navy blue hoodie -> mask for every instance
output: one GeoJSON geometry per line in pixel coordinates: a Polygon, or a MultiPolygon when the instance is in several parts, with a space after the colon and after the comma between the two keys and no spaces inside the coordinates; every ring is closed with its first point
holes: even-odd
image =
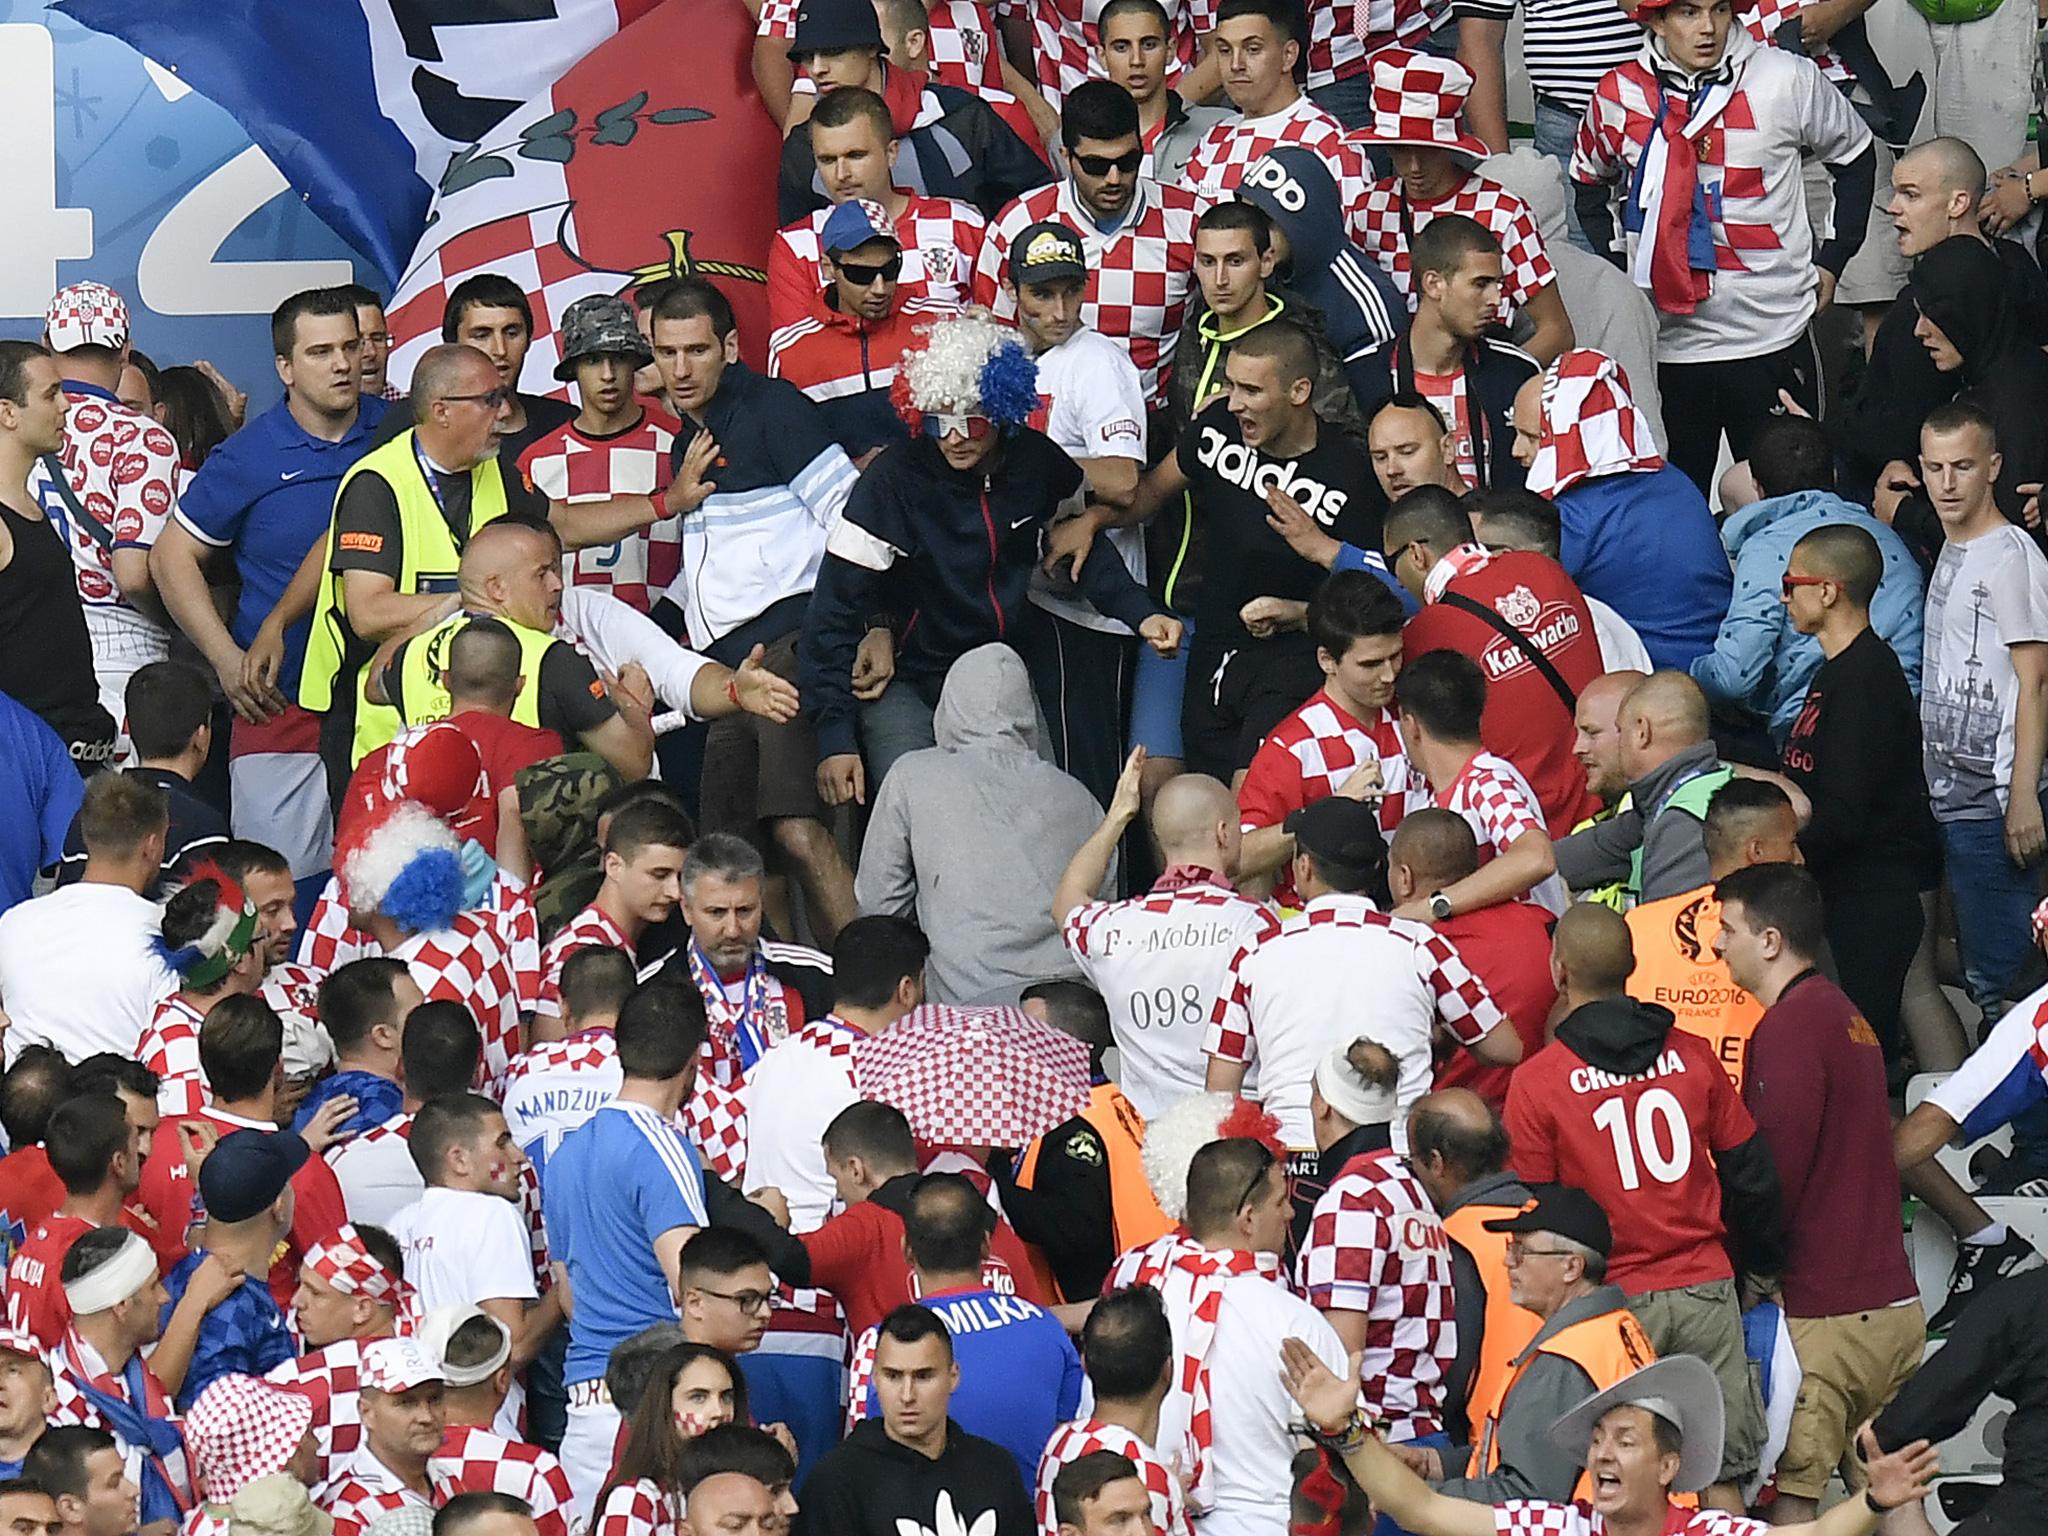
{"type": "MultiPolygon", "coordinates": [[[[909,622],[898,637],[894,686],[909,684],[934,703],[951,663],[977,646],[1010,639],[1029,613],[1027,593],[1045,529],[1060,506],[1082,487],[1082,471],[1072,459],[1038,431],[1016,427],[982,469],[964,474],[948,465],[935,442],[924,435],[886,448],[862,474],[829,538],[801,641],[799,684],[823,757],[856,752],[856,703],[851,692],[851,672],[858,645],[872,618],[893,606],[908,612],[909,622]]],[[[1098,610],[1135,628],[1160,609],[1119,559],[1090,558],[1077,585],[1098,610]]]]}
{"type": "Polygon", "coordinates": [[[1360,370],[1360,361],[1371,348],[1408,330],[1410,310],[1391,277],[1348,240],[1337,188],[1322,160],[1312,150],[1290,146],[1273,149],[1246,169],[1236,197],[1263,209],[1286,238],[1290,249],[1287,266],[1275,272],[1279,280],[1321,311],[1326,331],[1361,401],[1374,397],[1370,369],[1360,370]]]}

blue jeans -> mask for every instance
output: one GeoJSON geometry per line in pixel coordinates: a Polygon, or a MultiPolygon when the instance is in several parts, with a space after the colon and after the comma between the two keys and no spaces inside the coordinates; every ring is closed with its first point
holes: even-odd
{"type": "Polygon", "coordinates": [[[1993,1020],[2004,1012],[2007,989],[2025,963],[2031,943],[2030,915],[2040,899],[2037,872],[2014,865],[2006,851],[2003,817],[1940,822],[1953,900],[1966,989],[1971,999],[1993,1020]]]}
{"type": "Polygon", "coordinates": [[[869,802],[894,763],[909,752],[935,746],[934,708],[913,685],[899,678],[891,681],[879,698],[859,703],[859,736],[866,767],[869,802]]]}
{"type": "MultiPolygon", "coordinates": [[[[1380,1514],[1371,1529],[1370,1536],[1410,1536],[1412,1535],[1386,1515],[1380,1514]]],[[[1418,1447],[1446,1451],[1452,1446],[1448,1434],[1441,1432],[1421,1437],[1406,1443],[1418,1447]]],[[[1456,1476],[1463,1475],[1463,1466],[1455,1469],[1445,1467],[1446,1474],[1456,1476]]]]}
{"type": "Polygon", "coordinates": [[[1372,119],[1371,102],[1371,72],[1369,68],[1356,74],[1308,92],[1312,101],[1336,118],[1348,130],[1356,130],[1369,124],[1372,119]]]}
{"type": "Polygon", "coordinates": [[[1574,140],[1582,118],[1566,109],[1538,98],[1534,107],[1533,146],[1537,151],[1554,159],[1564,171],[1567,227],[1571,243],[1590,253],[1598,255],[1580,225],[1575,204],[1575,190],[1570,178],[1570,165],[1574,140]]]}

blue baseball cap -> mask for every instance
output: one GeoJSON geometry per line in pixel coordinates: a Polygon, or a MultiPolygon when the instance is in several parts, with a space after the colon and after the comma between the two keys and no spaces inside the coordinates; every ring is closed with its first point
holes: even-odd
{"type": "Polygon", "coordinates": [[[873,241],[885,241],[901,250],[901,243],[891,218],[880,204],[868,199],[853,199],[836,206],[826,220],[820,235],[821,247],[826,253],[836,255],[854,250],[873,241]]]}
{"type": "Polygon", "coordinates": [[[208,1217],[231,1224],[251,1219],[271,1206],[311,1155],[305,1140],[292,1132],[266,1132],[244,1128],[221,1138],[201,1163],[198,1183],[208,1217]]]}

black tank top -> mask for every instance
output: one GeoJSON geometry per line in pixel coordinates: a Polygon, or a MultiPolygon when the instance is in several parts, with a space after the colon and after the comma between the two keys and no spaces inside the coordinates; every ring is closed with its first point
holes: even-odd
{"type": "Polygon", "coordinates": [[[89,634],[85,625],[72,561],[55,527],[45,517],[27,517],[2,501],[0,511],[13,543],[13,557],[0,572],[0,688],[37,715],[63,738],[81,775],[105,766],[114,752],[116,725],[99,702],[89,634]]]}

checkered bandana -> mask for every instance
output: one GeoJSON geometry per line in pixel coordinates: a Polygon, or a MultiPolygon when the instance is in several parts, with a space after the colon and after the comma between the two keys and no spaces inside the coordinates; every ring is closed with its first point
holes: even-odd
{"type": "Polygon", "coordinates": [[[312,1424],[315,1405],[303,1393],[233,1372],[216,1379],[201,1392],[184,1419],[184,1435],[206,1501],[224,1505],[256,1478],[284,1471],[312,1424]]]}
{"type": "Polygon", "coordinates": [[[1541,438],[1526,480],[1528,490],[1551,499],[1582,481],[1615,473],[1652,471],[1664,467],[1648,419],[1634,401],[1623,368],[1612,356],[1590,349],[1574,349],[1564,354],[1545,371],[1541,391],[1541,438]]]}
{"type": "MultiPolygon", "coordinates": [[[[1462,110],[1473,85],[1473,76],[1457,61],[1398,48],[1387,48],[1374,57],[1371,74],[1372,121],[1359,138],[1382,145],[1409,145],[1444,148],[1471,157],[1475,162],[1488,154],[1484,143],[1461,127],[1462,110]]],[[[1360,5],[1355,12],[1358,24],[1365,25],[1372,8],[1360,5]]]]}
{"type": "Polygon", "coordinates": [[[87,281],[68,286],[56,293],[46,312],[46,330],[51,348],[61,353],[89,343],[121,348],[131,335],[130,315],[122,296],[102,283],[87,281]]]}
{"type": "Polygon", "coordinates": [[[345,1223],[308,1251],[303,1262],[325,1281],[343,1295],[362,1295],[376,1303],[394,1307],[398,1333],[409,1333],[418,1320],[416,1298],[412,1285],[390,1271],[368,1249],[354,1226],[345,1223]]]}

